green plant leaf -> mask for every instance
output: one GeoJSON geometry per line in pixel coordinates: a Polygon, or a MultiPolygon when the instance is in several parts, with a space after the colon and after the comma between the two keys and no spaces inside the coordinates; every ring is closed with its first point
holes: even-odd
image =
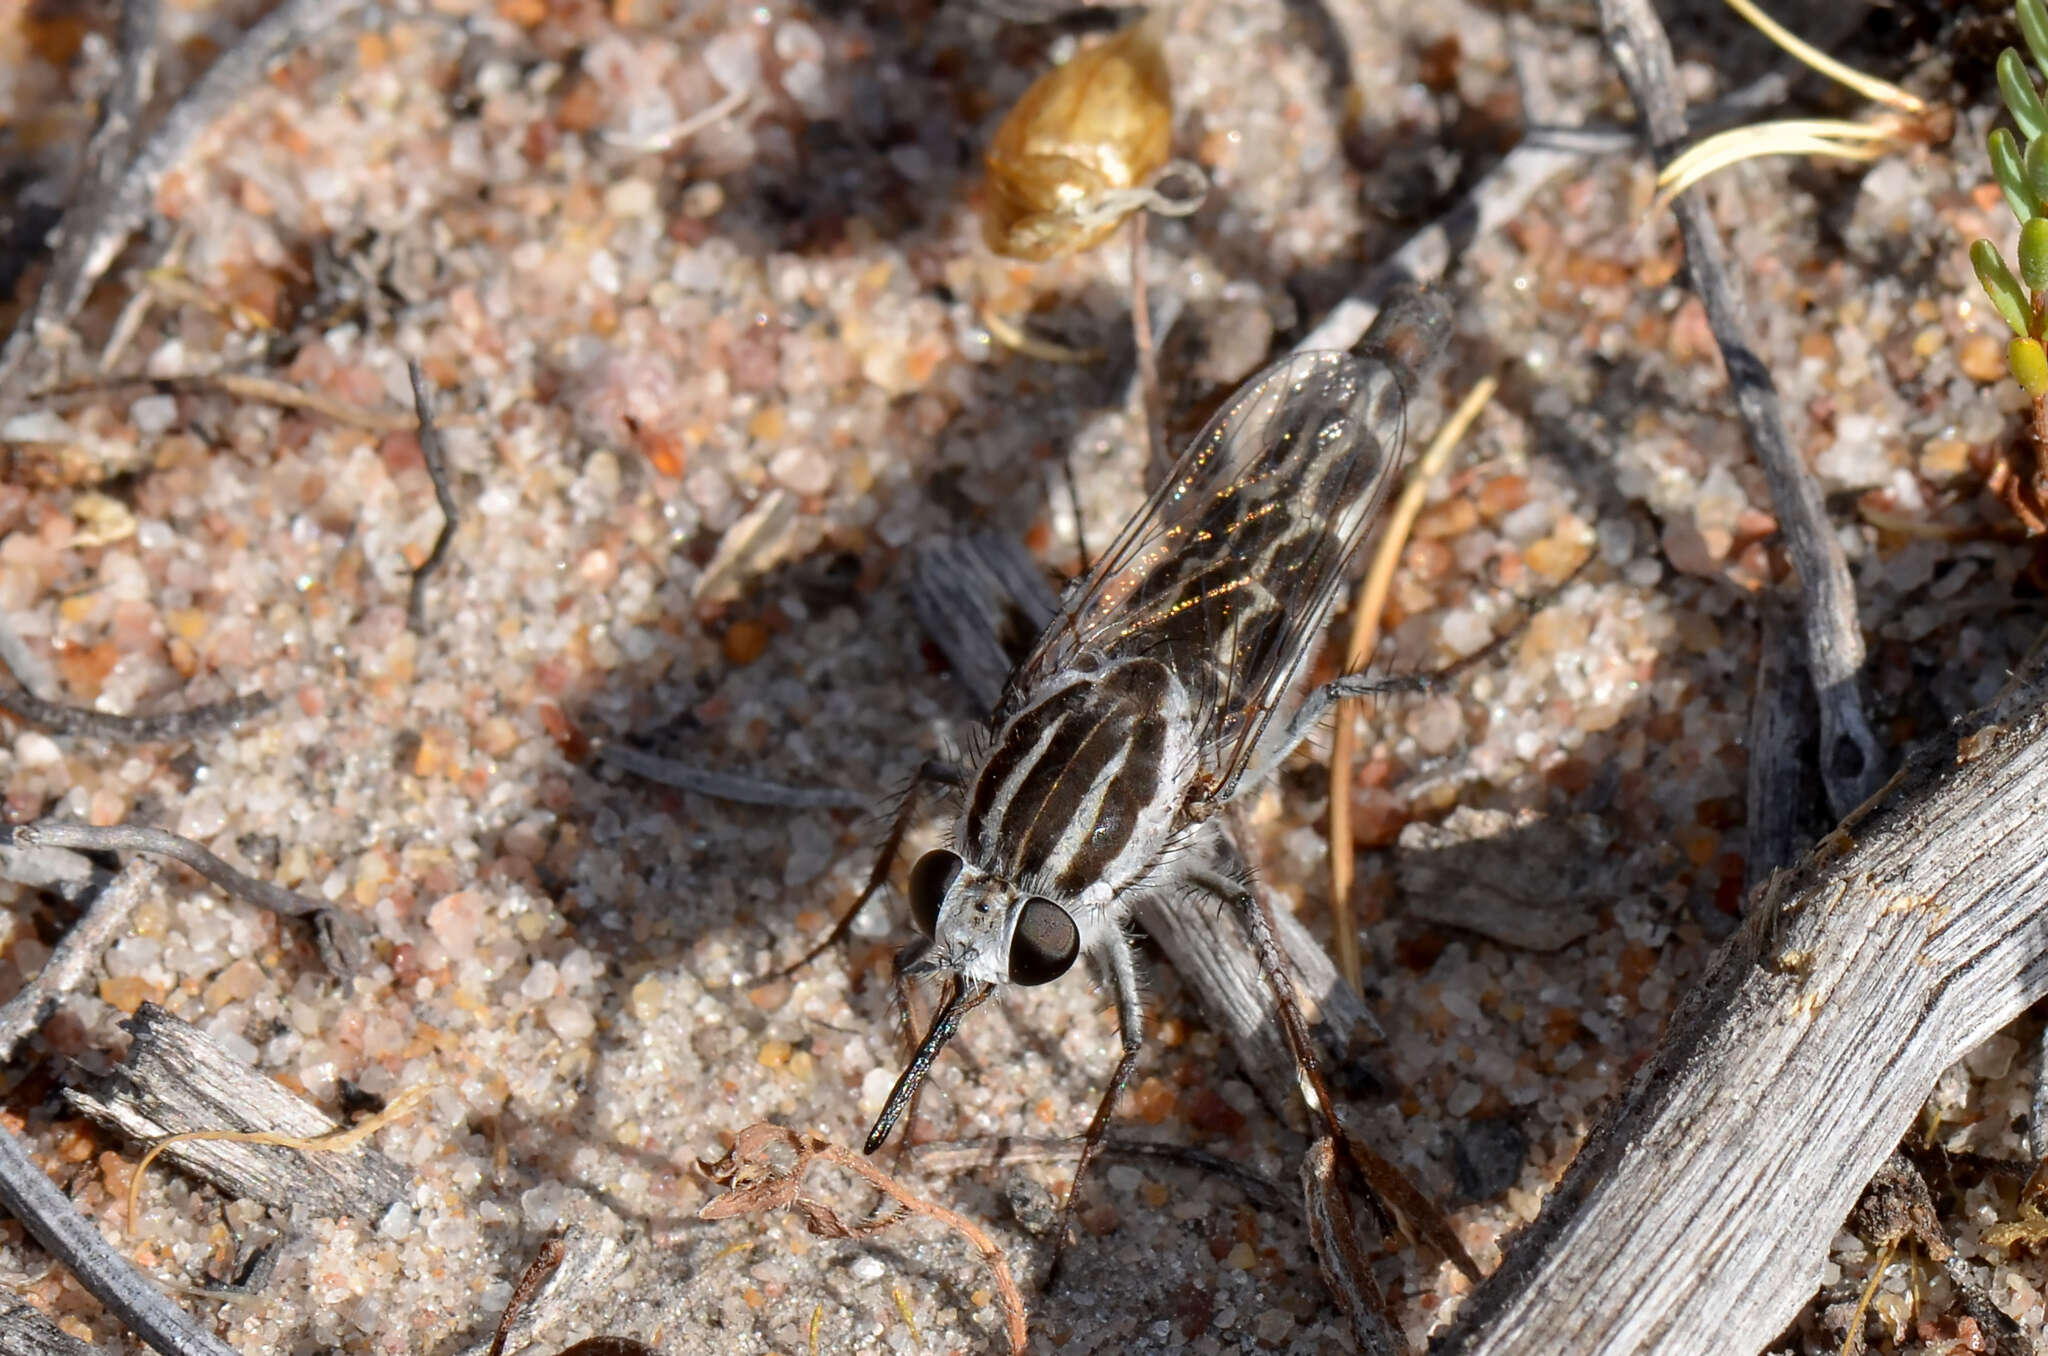
{"type": "Polygon", "coordinates": [[[2048,78],[2048,4],[2041,0],[2016,0],[2016,13],[2023,38],[2037,66],[2048,78]]]}
{"type": "Polygon", "coordinates": [[[2022,222],[2042,214],[2040,202],[2033,194],[2027,182],[2022,153],[2010,130],[1998,128],[1991,131],[1987,139],[1988,150],[1996,179],[2016,217],[2022,222]]]}
{"type": "Polygon", "coordinates": [[[2004,102],[2019,128],[2021,133],[2030,143],[2048,129],[2048,112],[2019,53],[2015,49],[2007,48],[2001,52],[1996,65],[1997,82],[2004,102]]]}
{"type": "Polygon", "coordinates": [[[2019,239],[2018,252],[2019,275],[2030,291],[2037,293],[2048,291],[2048,218],[2036,218],[2022,225],[2019,239]]]}
{"type": "Polygon", "coordinates": [[[2048,203],[2048,138],[2039,138],[2029,143],[2022,155],[2022,166],[2026,176],[2029,193],[2036,203],[2048,203]]]}
{"type": "Polygon", "coordinates": [[[1976,275],[1994,307],[2016,335],[2025,337],[2031,334],[2032,309],[2027,296],[1991,241],[1980,239],[1970,246],[1970,256],[1976,275]]]}
{"type": "Polygon", "coordinates": [[[2008,365],[2014,377],[2030,396],[2037,398],[2048,392],[2048,352],[2044,352],[2041,342],[2032,338],[2014,338],[2008,345],[2008,365]]]}

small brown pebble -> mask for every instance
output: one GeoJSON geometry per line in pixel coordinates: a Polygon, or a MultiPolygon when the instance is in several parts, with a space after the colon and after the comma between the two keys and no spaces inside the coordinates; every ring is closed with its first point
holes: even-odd
{"type": "Polygon", "coordinates": [[[57,1154],[64,1162],[81,1163],[92,1157],[96,1147],[96,1142],[89,1129],[81,1123],[68,1128],[57,1146],[57,1154]]]}
{"type": "Polygon", "coordinates": [[[587,75],[579,75],[569,86],[555,112],[555,120],[564,131],[577,134],[588,134],[601,124],[604,118],[604,100],[597,83],[587,75]]]}
{"type": "Polygon", "coordinates": [[[132,1015],[143,1002],[161,1000],[165,995],[161,986],[153,984],[137,976],[113,976],[102,980],[99,986],[99,995],[102,1001],[126,1014],[132,1015]]]}
{"type": "Polygon", "coordinates": [[[1960,345],[1957,355],[1958,364],[1966,376],[1979,383],[1992,383],[2003,379],[2007,376],[2006,345],[1990,334],[1980,332],[1970,336],[1960,345]]]}
{"type": "Polygon", "coordinates": [[[760,986],[750,991],[748,997],[756,1007],[765,1012],[772,1012],[783,1006],[790,996],[791,986],[785,981],[777,980],[760,986]]]}
{"type": "Polygon", "coordinates": [[[1938,438],[1929,441],[1922,450],[1919,459],[1919,472],[1932,479],[1946,479],[1961,475],[1970,468],[1970,444],[1956,438],[1938,438]]]}
{"type": "Polygon", "coordinates": [[[724,653],[728,661],[736,666],[745,666],[753,663],[765,652],[769,637],[768,630],[757,621],[745,620],[734,623],[727,631],[723,643],[724,653]]]}
{"type": "Polygon", "coordinates": [[[1244,1116],[1211,1089],[1204,1087],[1196,1090],[1190,1095],[1187,1116],[1189,1124],[1200,1130],[1219,1135],[1236,1135],[1244,1126],[1244,1116]]]}
{"type": "Polygon", "coordinates": [[[508,756],[519,746],[520,736],[516,727],[506,718],[494,716],[484,721],[477,731],[475,741],[477,747],[489,757],[500,758],[508,756]]]}
{"type": "Polygon", "coordinates": [[[1564,580],[1583,562],[1590,551],[1590,547],[1576,539],[1554,534],[1530,545],[1524,555],[1525,562],[1532,571],[1554,582],[1564,580]]]}
{"type": "Polygon", "coordinates": [[[1164,1123],[1173,1113],[1177,1099],[1172,1087],[1157,1077],[1146,1077],[1132,1092],[1132,1106],[1135,1116],[1149,1124],[1156,1125],[1164,1123]]]}
{"type": "Polygon", "coordinates": [[[555,702],[544,701],[536,704],[536,710],[546,731],[566,759],[579,764],[588,757],[590,748],[588,739],[555,702]]]}
{"type": "Polygon", "coordinates": [[[232,1002],[244,1000],[254,995],[263,985],[265,977],[261,968],[251,959],[244,957],[230,965],[220,973],[206,989],[203,1000],[209,1010],[217,1010],[232,1002]]]}
{"type": "Polygon", "coordinates": [[[1479,488],[1477,499],[1478,514],[1488,521],[1493,521],[1525,505],[1530,499],[1530,489],[1526,477],[1519,475],[1504,475],[1492,478],[1479,488]]]}
{"type": "Polygon", "coordinates": [[[1395,842],[1409,818],[1406,806],[1397,796],[1379,786],[1366,786],[1354,789],[1351,802],[1352,839],[1357,846],[1368,849],[1389,846],[1395,842]]]}
{"type": "Polygon", "coordinates": [[[1423,539],[1457,537],[1469,531],[1479,523],[1479,511],[1469,498],[1458,497],[1425,509],[1417,519],[1412,532],[1413,537],[1423,539]]]}
{"type": "Polygon", "coordinates": [[[1419,580],[1433,582],[1442,578],[1449,572],[1454,562],[1451,550],[1442,542],[1432,538],[1410,539],[1403,553],[1403,560],[1410,574],[1419,580]]]}
{"type": "Polygon", "coordinates": [[[444,775],[450,770],[454,751],[454,740],[445,730],[430,728],[422,733],[413,761],[412,773],[423,780],[444,775]]]}

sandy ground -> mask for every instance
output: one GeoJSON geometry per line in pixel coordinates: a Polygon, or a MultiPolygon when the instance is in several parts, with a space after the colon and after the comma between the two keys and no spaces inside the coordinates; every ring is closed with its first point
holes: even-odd
{"type": "MultiPolygon", "coordinates": [[[[961,744],[976,717],[916,628],[902,590],[913,545],[978,525],[1020,533],[1054,573],[1081,560],[1061,465],[1072,465],[1086,541],[1103,543],[1143,494],[1143,459],[1114,364],[1055,366],[1004,349],[981,315],[1022,316],[1044,338],[1115,348],[1126,330],[1130,256],[1121,244],[1034,269],[989,254],[972,213],[979,150],[1005,107],[1076,38],[957,8],[633,0],[402,0],[296,54],[163,183],[155,223],[82,314],[64,376],[94,378],[122,307],[149,298],[113,373],[252,371],[402,417],[410,356],[435,385],[464,519],[417,636],[406,628],[406,580],[440,523],[415,436],[219,396],[122,393],[16,413],[0,430],[16,465],[0,496],[0,611],[44,664],[42,692],[111,712],[170,709],[259,690],[281,702],[232,733],[133,749],[0,726],[5,814],[161,824],[260,875],[336,902],[375,939],[370,963],[343,982],[323,971],[301,932],[179,873],[8,1073],[7,1115],[116,1242],[168,1285],[217,1282],[256,1241],[284,1240],[260,1296],[186,1300],[242,1352],[457,1352],[484,1338],[541,1239],[569,1224],[580,1271],[542,1306],[535,1351],[610,1332],[683,1353],[995,1350],[1002,1316],[976,1254],[922,1220],[864,1243],[811,1240],[794,1216],[702,1223],[706,1160],[757,1119],[857,1143],[900,1065],[887,975],[908,924],[898,895],[872,905],[849,943],[786,983],[748,983],[816,937],[864,879],[892,797],[921,759],[961,744]],[[415,1175],[411,1195],[378,1220],[265,1212],[158,1169],[132,1236],[118,1207],[139,1150],[67,1112],[58,1090],[105,1067],[142,1000],[157,1000],[332,1113],[426,1083],[427,1103],[376,1141],[415,1175]],[[858,793],[871,813],[725,805],[601,769],[592,740],[622,738],[703,767],[858,793]]],[[[1740,910],[1747,727],[1762,585],[1784,574],[1768,500],[1642,158],[1613,154],[1560,183],[1456,264],[1461,333],[1439,405],[1489,369],[1504,380],[1403,558],[1381,663],[1432,669],[1475,649],[1590,548],[1597,559],[1503,656],[1445,694],[1370,712],[1353,800],[1369,993],[1399,1093],[1358,1113],[1491,1266],[1740,910]],[[1537,907],[1577,939],[1544,953],[1412,917],[1394,878],[1400,829],[1464,808],[1534,812],[1575,827],[1596,864],[1537,907]]],[[[2001,376],[2004,331],[1969,281],[1967,239],[2013,236],[1980,150],[1993,99],[1987,62],[1910,11],[1882,11],[1851,53],[1961,108],[1957,140],[1850,170],[1782,160],[1735,170],[1714,189],[1797,440],[1821,479],[1859,586],[1880,737],[1899,747],[1988,697],[2041,624],[2032,553],[1980,486],[2022,399],[2001,376]]],[[[1515,137],[1518,104],[1499,16],[1476,5],[1287,7],[1278,0],[1186,0],[1166,41],[1179,99],[1175,144],[1215,181],[1200,213],[1154,224],[1147,277],[1187,308],[1163,355],[1178,433],[1457,193],[1515,137]]],[[[1032,1308],[1041,1351],[1343,1351],[1296,1216],[1189,1168],[1118,1162],[1092,1183],[1067,1287],[1032,1308]]],[[[984,1009],[933,1076],[922,1136],[1078,1132],[1116,1056],[1108,997],[1078,976],[984,1009]]],[[[9,325],[39,275],[34,241],[64,197],[110,55],[111,14],[0,0],[0,165],[12,196],[9,325]]],[[[1259,1101],[1168,967],[1147,953],[1153,1026],[1124,1130],[1214,1150],[1289,1184],[1301,1145],[1259,1101]]],[[[1328,932],[1325,774],[1310,750],[1254,806],[1268,888],[1328,932]]],[[[2021,1155],[2034,1023],[1995,1038],[1942,1083],[1934,1106],[1950,1147],[2021,1155]]],[[[1044,1267],[1043,1204],[1068,1178],[1060,1165],[908,1178],[987,1227],[1029,1285],[1044,1267]]],[[[1571,118],[1614,126],[1628,115],[1584,9],[1539,12],[1543,63],[1571,118]]],[[[2011,1188],[1980,1184],[1949,1222],[2001,1306],[2040,1332],[2039,1269],[1976,1240],[2012,1209],[2011,1188]]],[[[0,1279],[106,1350],[133,1344],[8,1223],[0,1279]]],[[[1958,1335],[1943,1281],[1898,1260],[1876,1302],[1904,1350],[1946,1351],[1958,1335]]],[[[1378,1271],[1417,1343],[1454,1308],[1465,1283],[1448,1267],[1394,1246],[1378,1271]]],[[[1690,93],[1710,98],[1764,49],[1714,14],[1672,21],[1690,93]]],[[[0,992],[37,967],[70,914],[32,889],[0,884],[9,909],[0,992]]],[[[179,90],[256,7],[175,4],[163,86],[179,90]]],[[[1833,1350],[1820,1310],[1862,1289],[1871,1257],[1845,1234],[1789,1349],[1833,1350]]],[[[824,1169],[816,1191],[857,1214],[867,1197],[824,1169]]],[[[1819,11],[1784,16],[1831,42],[1819,11]]]]}

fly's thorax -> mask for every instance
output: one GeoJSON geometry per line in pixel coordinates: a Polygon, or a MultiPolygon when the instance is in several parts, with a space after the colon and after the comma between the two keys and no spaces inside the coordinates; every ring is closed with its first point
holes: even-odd
{"type": "Polygon", "coordinates": [[[1108,913],[1119,893],[1146,876],[1178,826],[1179,810],[1198,763],[1186,688],[1170,666],[1153,658],[1131,658],[1087,674],[1073,674],[1027,697],[998,730],[970,786],[954,836],[963,857],[993,877],[1026,884],[1085,913],[1108,913]]]}

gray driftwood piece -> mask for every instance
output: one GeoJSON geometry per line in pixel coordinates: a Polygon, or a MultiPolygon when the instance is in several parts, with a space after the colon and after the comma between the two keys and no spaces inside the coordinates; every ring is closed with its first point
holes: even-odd
{"type": "Polygon", "coordinates": [[[67,1334],[24,1298],[10,1291],[0,1290],[0,1356],[94,1356],[95,1348],[67,1334]]]}
{"type": "Polygon", "coordinates": [[[1440,1356],[1499,1356],[1523,1352],[1738,1356],[1763,1349],[1817,1289],[1831,1236],[1913,1121],[1941,1071],[2048,992],[2048,683],[2040,674],[1915,758],[1868,820],[1832,835],[1775,887],[1679,1007],[1657,1052],[1593,1133],[1542,1210],[1432,1348],[1440,1356]]]}
{"type": "MultiPolygon", "coordinates": [[[[1057,610],[1057,600],[1038,565],[1015,539],[994,532],[931,541],[916,550],[909,593],[915,614],[980,712],[992,709],[1018,657],[1057,610]]],[[[1228,909],[1183,906],[1183,900],[1145,896],[1133,909],[1139,925],[1154,939],[1235,1049],[1247,1078],[1288,1124],[1298,1125],[1301,1111],[1294,1061],[1285,1042],[1271,995],[1240,922],[1228,909]]],[[[1378,1026],[1358,994],[1341,978],[1327,952],[1287,909],[1277,909],[1278,935],[1293,964],[1303,1012],[1331,1056],[1356,1068],[1365,1062],[1360,1035],[1378,1036],[1378,1026]]],[[[1204,838],[1204,851],[1242,858],[1226,827],[1204,838]]],[[[1233,861],[1225,859],[1212,865],[1227,874],[1239,874],[1233,861]]]]}
{"type": "MultiPolygon", "coordinates": [[[[200,1130],[260,1131],[311,1139],[343,1128],[325,1114],[264,1074],[243,1064],[204,1033],[153,1004],[144,1003],[123,1026],[134,1036],[126,1059],[94,1092],[67,1091],[68,1099],[88,1117],[147,1145],[173,1133],[200,1130]]],[[[340,1152],[306,1152],[277,1146],[203,1140],[181,1142],[166,1149],[162,1157],[233,1196],[283,1208],[303,1207],[314,1216],[378,1215],[405,1190],[410,1175],[383,1154],[363,1147],[340,1152]]]]}

